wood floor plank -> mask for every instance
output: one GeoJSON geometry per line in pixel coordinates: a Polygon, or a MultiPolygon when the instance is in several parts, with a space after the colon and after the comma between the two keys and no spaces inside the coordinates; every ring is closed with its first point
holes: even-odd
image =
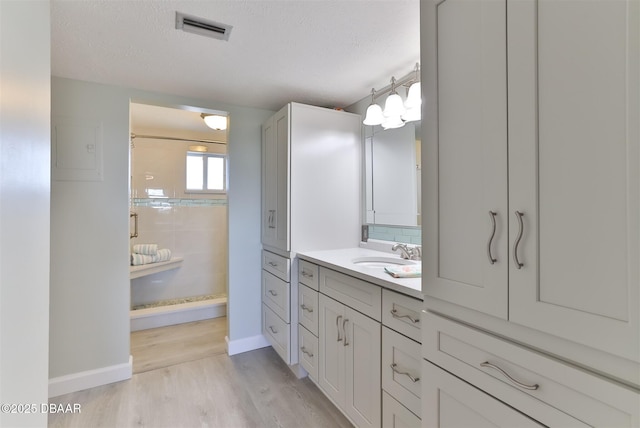
{"type": "MultiPolygon", "coordinates": [[[[183,351],[189,361],[175,363],[174,359],[165,359],[166,366],[137,373],[129,380],[57,397],[50,401],[56,404],[81,404],[81,413],[49,414],[49,427],[110,428],[144,427],[163,428],[217,427],[224,428],[261,428],[265,427],[301,428],[352,427],[349,422],[309,379],[297,379],[271,347],[229,357],[225,352],[198,358],[183,351]]],[[[175,343],[174,338],[181,337],[184,342],[189,334],[176,328],[165,331],[166,337],[160,331],[152,332],[147,330],[136,346],[153,349],[156,353],[162,346],[151,346],[154,340],[160,343],[175,343]]],[[[197,343],[199,333],[192,332],[197,343]]],[[[183,347],[189,348],[185,341],[183,347]]]]}

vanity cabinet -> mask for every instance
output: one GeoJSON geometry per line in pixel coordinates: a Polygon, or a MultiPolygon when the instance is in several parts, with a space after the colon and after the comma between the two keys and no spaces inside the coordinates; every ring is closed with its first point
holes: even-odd
{"type": "MultiPolygon", "coordinates": [[[[485,324],[499,327],[494,318],[544,333],[580,347],[566,358],[586,358],[588,349],[597,350],[599,356],[583,362],[606,374],[616,364],[601,355],[615,356],[627,368],[622,380],[640,386],[640,178],[640,5],[637,1],[561,2],[541,0],[490,1],[428,0],[422,9],[423,87],[426,102],[423,132],[425,205],[423,294],[494,317],[485,324]]],[[[529,341],[527,331],[505,326],[507,333],[521,341],[529,341]]],[[[538,339],[548,352],[565,352],[538,339]]],[[[446,312],[435,303],[432,309],[446,312]]]]}
{"type": "Polygon", "coordinates": [[[429,328],[424,330],[423,359],[423,427],[444,426],[477,426],[481,420],[499,416],[495,422],[499,426],[516,426],[508,419],[502,419],[503,408],[510,415],[514,414],[514,409],[545,426],[637,427],[640,423],[640,399],[634,390],[554,358],[464,324],[427,312],[423,317],[429,328]],[[444,424],[448,420],[456,421],[452,424],[444,424]],[[449,419],[455,416],[465,419],[449,419]]]}
{"type": "Polygon", "coordinates": [[[278,276],[273,270],[263,269],[263,306],[275,313],[288,327],[288,334],[286,350],[275,338],[269,326],[263,324],[264,335],[299,377],[305,374],[296,367],[302,354],[308,367],[315,352],[308,350],[312,345],[310,338],[318,334],[309,329],[311,336],[299,331],[298,316],[308,314],[299,310],[299,298],[307,298],[311,295],[300,290],[296,253],[306,250],[321,250],[339,247],[357,247],[360,237],[361,163],[361,117],[355,114],[296,103],[289,103],[262,124],[262,220],[261,235],[264,253],[286,259],[292,275],[280,283],[266,273],[278,276]],[[299,342],[304,342],[307,353],[300,354],[299,342]]]}
{"type": "Polygon", "coordinates": [[[337,301],[321,293],[319,299],[319,332],[320,346],[319,385],[328,397],[332,399],[358,427],[379,427],[381,422],[381,386],[380,371],[381,327],[380,323],[337,301]]]}

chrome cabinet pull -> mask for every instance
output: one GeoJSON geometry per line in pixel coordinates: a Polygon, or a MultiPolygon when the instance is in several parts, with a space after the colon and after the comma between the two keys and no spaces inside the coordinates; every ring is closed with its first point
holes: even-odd
{"type": "Polygon", "coordinates": [[[269,210],[268,227],[271,228],[275,228],[275,224],[274,226],[275,220],[275,210],[269,210]]]}
{"type": "Polygon", "coordinates": [[[338,342],[342,341],[342,339],[340,333],[340,327],[339,323],[341,318],[342,320],[342,316],[340,315],[338,316],[337,316],[336,320],[337,336],[338,334],[337,341],[338,342]]]}
{"type": "Polygon", "coordinates": [[[313,278],[314,276],[314,275],[303,270],[302,272],[302,276],[306,277],[307,278],[313,278]]]}
{"type": "Polygon", "coordinates": [[[272,290],[268,290],[269,294],[271,294],[273,296],[277,296],[278,294],[278,293],[272,290]]]}
{"type": "Polygon", "coordinates": [[[308,351],[303,345],[300,349],[302,350],[300,351],[307,355],[311,358],[313,358],[313,353],[308,351]]]}
{"type": "Polygon", "coordinates": [[[487,361],[480,364],[481,367],[486,367],[491,368],[498,371],[504,376],[512,383],[517,386],[524,389],[531,390],[537,390],[540,386],[537,384],[531,385],[525,384],[516,380],[507,373],[504,370],[497,366],[492,364],[487,361]]]}
{"type": "Polygon", "coordinates": [[[393,317],[397,319],[405,318],[409,319],[412,323],[416,324],[420,322],[420,319],[418,318],[413,318],[409,315],[399,315],[397,310],[395,308],[390,311],[390,312],[392,316],[393,317]]]}
{"type": "Polygon", "coordinates": [[[491,247],[492,249],[492,242],[495,236],[496,232],[496,221],[495,217],[497,216],[497,213],[493,211],[489,211],[489,213],[492,223],[492,233],[489,239],[487,246],[487,252],[490,263],[490,264],[494,264],[498,260],[492,256],[491,247]]]}
{"type": "Polygon", "coordinates": [[[348,346],[348,344],[349,344],[347,339],[346,324],[349,320],[345,318],[343,321],[342,326],[344,337],[344,346],[348,346]]]}
{"type": "Polygon", "coordinates": [[[515,211],[515,214],[519,222],[519,232],[513,247],[513,259],[517,269],[521,269],[524,265],[518,258],[518,250],[519,244],[523,235],[524,227],[522,218],[525,214],[519,211],[515,211]]]}
{"type": "Polygon", "coordinates": [[[130,218],[133,217],[134,219],[134,233],[132,234],[130,234],[130,239],[132,239],[138,237],[138,213],[132,212],[130,212],[130,218]]]}
{"type": "Polygon", "coordinates": [[[313,311],[313,308],[311,308],[305,305],[306,304],[301,304],[300,307],[304,310],[310,313],[314,312],[313,311]]]}
{"type": "Polygon", "coordinates": [[[273,334],[277,334],[278,332],[273,326],[269,326],[269,328],[273,334]]]}
{"type": "Polygon", "coordinates": [[[269,261],[268,264],[273,267],[277,267],[278,265],[278,264],[272,261],[269,261]]]}
{"type": "Polygon", "coordinates": [[[413,377],[410,373],[403,371],[398,370],[397,368],[397,364],[393,363],[390,366],[393,372],[400,375],[404,375],[408,377],[414,383],[418,382],[420,379],[420,377],[413,377]]]}

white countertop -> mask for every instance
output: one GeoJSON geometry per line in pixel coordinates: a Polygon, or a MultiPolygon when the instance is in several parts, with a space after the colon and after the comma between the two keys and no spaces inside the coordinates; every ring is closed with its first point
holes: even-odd
{"type": "Polygon", "coordinates": [[[354,259],[364,257],[377,257],[396,258],[401,259],[398,255],[388,253],[369,249],[356,247],[343,249],[315,251],[308,251],[297,253],[297,256],[302,259],[340,272],[413,297],[423,300],[423,296],[421,292],[421,278],[395,278],[385,272],[383,268],[356,264],[351,261],[354,259]]]}

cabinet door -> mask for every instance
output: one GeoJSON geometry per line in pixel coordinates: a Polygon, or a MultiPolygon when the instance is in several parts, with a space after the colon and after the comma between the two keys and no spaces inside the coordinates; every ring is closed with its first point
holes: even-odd
{"type": "Polygon", "coordinates": [[[508,9],[509,139],[509,193],[512,264],[510,269],[509,308],[512,321],[635,361],[640,361],[639,301],[640,265],[640,177],[639,173],[640,151],[640,4],[636,1],[545,1],[520,0],[511,2],[508,9]],[[522,213],[522,229],[516,213],[522,213]],[[516,250],[520,267],[514,260],[516,250]]]}
{"type": "Polygon", "coordinates": [[[289,227],[289,104],[263,124],[262,154],[263,158],[262,203],[263,208],[262,229],[262,236],[263,244],[272,246],[286,251],[290,251],[289,227]]]}
{"type": "Polygon", "coordinates": [[[451,428],[462,427],[486,428],[505,427],[543,427],[539,423],[498,400],[430,363],[425,360],[423,364],[423,373],[425,377],[423,384],[423,412],[422,419],[423,427],[444,427],[451,428]]]}
{"type": "Polygon", "coordinates": [[[425,147],[423,186],[425,192],[423,240],[425,248],[423,294],[452,302],[506,319],[507,315],[508,244],[507,235],[507,181],[506,42],[505,1],[430,0],[423,3],[422,41],[423,51],[423,83],[426,96],[424,133],[425,147]]]}
{"type": "Polygon", "coordinates": [[[355,423],[357,427],[380,427],[381,419],[381,324],[374,320],[346,306],[343,324],[344,336],[343,345],[345,350],[347,383],[344,408],[346,413],[355,423]]]}
{"type": "Polygon", "coordinates": [[[319,296],[319,350],[320,354],[319,363],[319,385],[327,395],[333,399],[336,404],[342,406],[344,402],[345,387],[345,358],[344,335],[342,331],[342,324],[344,320],[344,305],[321,294],[319,296]]]}

